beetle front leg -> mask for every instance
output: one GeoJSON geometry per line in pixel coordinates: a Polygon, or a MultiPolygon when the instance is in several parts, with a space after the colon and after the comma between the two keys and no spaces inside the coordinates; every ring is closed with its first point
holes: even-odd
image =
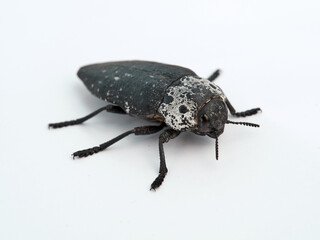
{"type": "Polygon", "coordinates": [[[159,176],[155,179],[151,185],[150,191],[151,190],[156,190],[162,183],[168,171],[166,165],[164,151],[163,147],[163,143],[167,143],[170,139],[172,139],[176,137],[180,134],[180,132],[172,129],[169,129],[165,131],[159,136],[159,143],[160,163],[159,176]]]}
{"type": "Polygon", "coordinates": [[[225,102],[231,114],[238,117],[243,117],[250,116],[256,114],[260,111],[262,110],[259,108],[255,108],[241,112],[236,112],[236,111],[227,98],[226,100],[225,98],[225,102]]]}
{"type": "Polygon", "coordinates": [[[50,129],[51,128],[58,128],[75,125],[80,124],[95,116],[101,112],[105,110],[108,112],[122,114],[126,114],[126,113],[123,109],[118,106],[114,105],[108,105],[106,106],[101,108],[84,117],[74,120],[67,121],[56,123],[52,123],[48,125],[50,129]]]}

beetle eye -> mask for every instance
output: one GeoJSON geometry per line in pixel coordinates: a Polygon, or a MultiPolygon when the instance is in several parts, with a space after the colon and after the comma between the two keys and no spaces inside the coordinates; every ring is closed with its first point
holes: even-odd
{"type": "Polygon", "coordinates": [[[201,117],[201,121],[204,122],[208,122],[209,120],[208,116],[205,114],[204,113],[201,117]]]}
{"type": "Polygon", "coordinates": [[[200,117],[199,128],[201,131],[202,132],[208,132],[209,130],[209,119],[207,115],[206,114],[202,114],[200,117]]]}
{"type": "Polygon", "coordinates": [[[185,105],[181,105],[179,108],[179,112],[181,113],[185,113],[189,111],[187,107],[185,105]]]}

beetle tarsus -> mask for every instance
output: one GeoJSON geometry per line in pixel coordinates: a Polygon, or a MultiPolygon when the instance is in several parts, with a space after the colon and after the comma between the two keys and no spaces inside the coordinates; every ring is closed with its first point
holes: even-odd
{"type": "Polygon", "coordinates": [[[90,155],[92,155],[101,151],[102,150],[100,146],[98,147],[99,146],[83,150],[78,151],[72,154],[74,160],[76,158],[74,157],[83,158],[81,157],[86,157],[90,155]]]}
{"type": "Polygon", "coordinates": [[[51,128],[56,129],[56,128],[60,128],[73,125],[79,124],[77,120],[70,120],[72,121],[68,121],[56,123],[52,123],[48,125],[49,129],[51,128]]]}
{"type": "Polygon", "coordinates": [[[263,111],[259,108],[255,108],[241,112],[237,112],[232,105],[228,99],[225,99],[225,102],[230,112],[233,116],[242,117],[250,116],[256,114],[260,111],[263,111]]]}
{"type": "Polygon", "coordinates": [[[221,75],[221,71],[222,70],[218,69],[207,79],[212,82],[218,77],[219,77],[220,73],[221,75]]]}
{"type": "Polygon", "coordinates": [[[243,117],[250,116],[256,114],[260,111],[262,110],[259,108],[254,108],[246,111],[240,112],[236,112],[232,115],[234,115],[238,117],[243,117]]]}
{"type": "Polygon", "coordinates": [[[150,190],[154,190],[155,191],[162,183],[166,175],[166,173],[160,173],[156,179],[155,179],[151,185],[151,186],[150,190]]]}

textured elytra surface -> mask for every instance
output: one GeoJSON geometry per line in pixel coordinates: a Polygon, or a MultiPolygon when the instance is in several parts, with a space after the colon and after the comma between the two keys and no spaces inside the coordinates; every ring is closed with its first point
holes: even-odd
{"type": "Polygon", "coordinates": [[[158,109],[163,99],[166,90],[169,85],[176,80],[184,76],[197,76],[192,70],[178,66],[144,61],[122,61],[120,62],[110,62],[85,66],[78,71],[78,75],[84,83],[91,93],[103,100],[110,102],[119,106],[130,115],[142,118],[153,118],[154,114],[158,114],[158,109]]]}
{"type": "Polygon", "coordinates": [[[194,129],[197,123],[197,115],[198,109],[210,99],[216,96],[220,97],[224,100],[226,98],[222,90],[216,85],[210,82],[209,80],[200,78],[196,76],[185,76],[180,79],[169,86],[165,94],[164,99],[162,103],[159,108],[159,112],[164,116],[166,124],[172,128],[176,130],[182,131],[194,129]]]}

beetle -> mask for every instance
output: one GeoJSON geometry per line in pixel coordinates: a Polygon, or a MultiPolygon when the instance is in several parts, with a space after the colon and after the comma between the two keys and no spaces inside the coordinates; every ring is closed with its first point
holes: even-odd
{"type": "Polygon", "coordinates": [[[155,190],[161,185],[168,171],[166,165],[163,144],[176,137],[182,132],[189,131],[202,136],[208,136],[215,139],[216,158],[218,161],[218,138],[224,131],[225,124],[237,124],[259,128],[258,124],[243,122],[235,122],[228,119],[228,108],[232,116],[245,117],[258,113],[261,109],[255,108],[241,112],[237,112],[221,89],[213,82],[220,74],[220,70],[216,70],[208,79],[201,78],[190,69],[178,66],[148,61],[118,61],[88,65],[80,68],[77,74],[89,91],[97,97],[110,103],[86,116],[75,120],[49,124],[49,128],[59,128],[83,123],[103,111],[120,114],[127,114],[133,117],[155,121],[160,123],[159,125],[141,126],[128,131],[100,145],[73,153],[73,158],[86,157],[104,150],[118,141],[131,134],[138,135],[147,135],[156,133],[163,130],[159,137],[160,166],[158,175],[151,185],[150,190],[155,190]]]}

